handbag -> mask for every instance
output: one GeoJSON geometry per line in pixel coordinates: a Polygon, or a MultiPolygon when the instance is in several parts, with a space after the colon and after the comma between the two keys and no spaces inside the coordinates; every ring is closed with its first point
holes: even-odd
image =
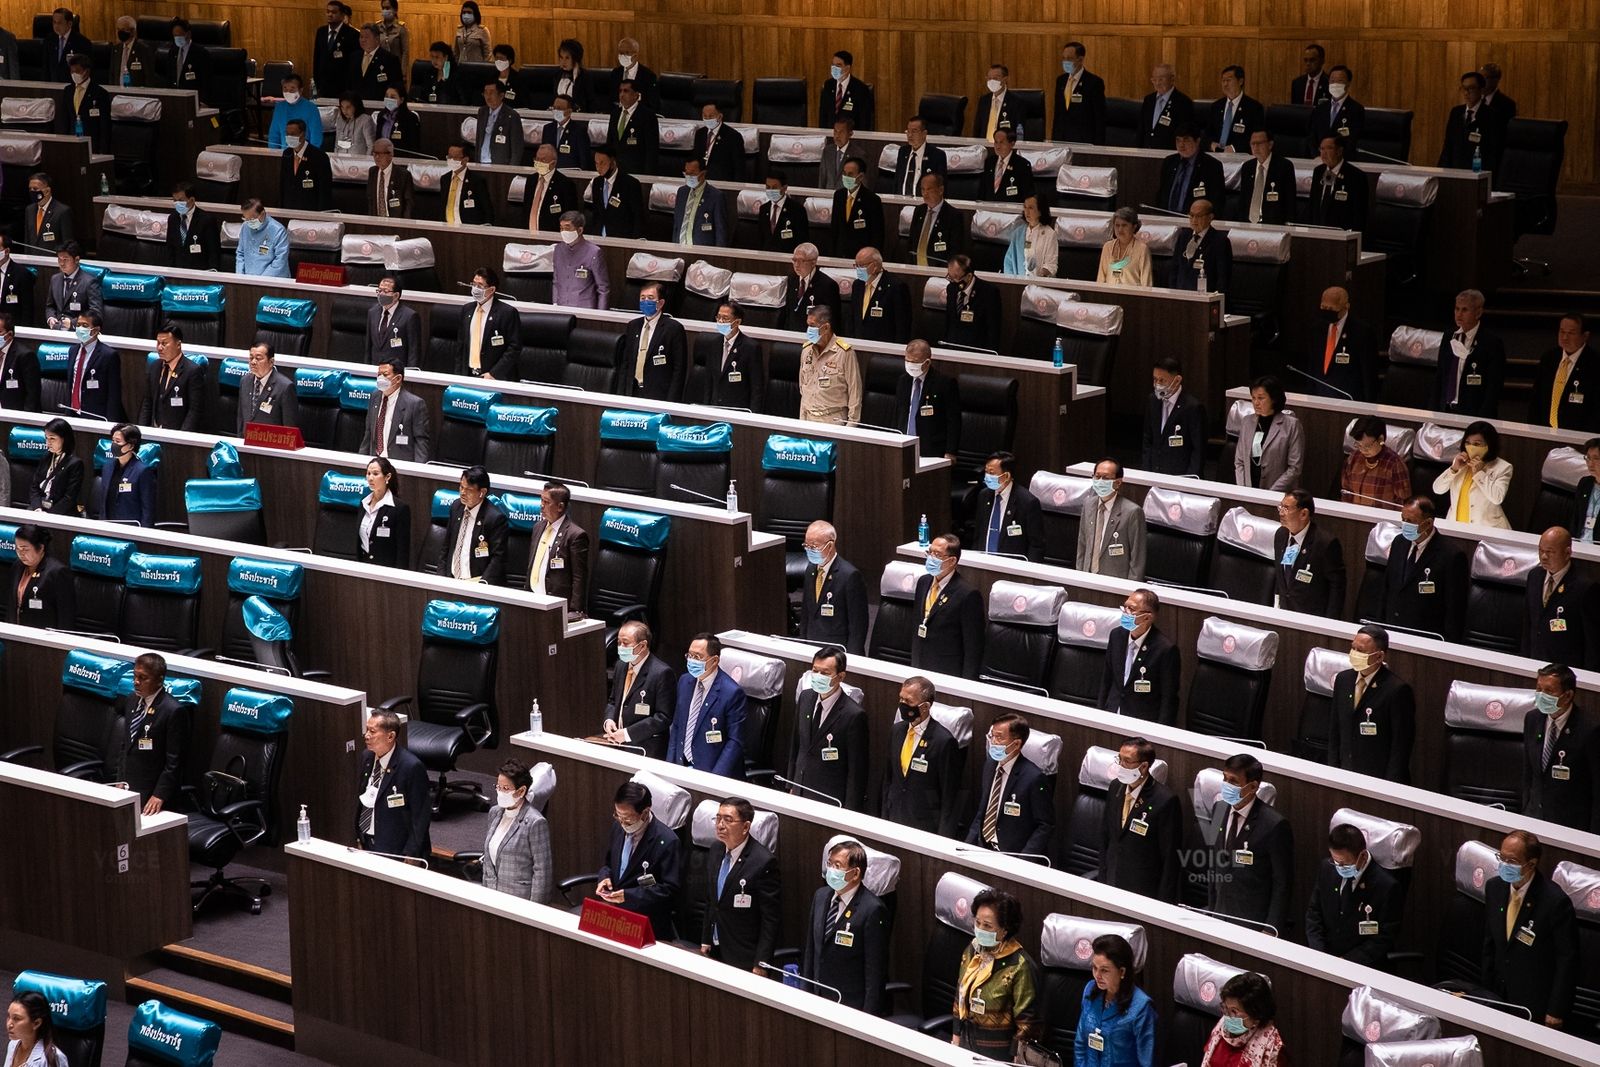
{"type": "Polygon", "coordinates": [[[1022,1041],[1018,1043],[1013,1063],[1030,1067],[1062,1067],[1061,1057],[1034,1041],[1022,1041]]]}

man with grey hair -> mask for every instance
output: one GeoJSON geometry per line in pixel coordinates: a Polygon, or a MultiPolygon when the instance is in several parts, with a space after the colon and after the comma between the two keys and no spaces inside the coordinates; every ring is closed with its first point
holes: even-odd
{"type": "Polygon", "coordinates": [[[579,210],[567,210],[559,219],[561,242],[554,247],[552,255],[554,303],[566,307],[602,309],[608,305],[609,281],[603,250],[584,237],[585,219],[579,210]]]}
{"type": "Polygon", "coordinates": [[[909,340],[911,329],[911,306],[907,288],[900,279],[885,270],[883,256],[878,248],[867,246],[857,252],[854,258],[855,281],[845,308],[845,332],[854,339],[902,344],[909,340]]]}
{"type": "Polygon", "coordinates": [[[960,424],[960,404],[958,379],[941,371],[932,361],[931,347],[926,340],[918,338],[907,342],[904,353],[904,374],[897,379],[895,412],[892,424],[896,429],[903,428],[906,435],[919,437],[921,456],[931,458],[943,457],[954,461],[958,448],[960,424]]]}
{"type": "MultiPolygon", "coordinates": [[[[139,38],[137,32],[137,21],[133,15],[122,15],[116,19],[116,39],[111,66],[114,85],[124,87],[144,87],[161,84],[155,45],[139,38]]],[[[0,76],[7,78],[19,78],[21,74],[13,70],[0,76]]]]}
{"type": "Polygon", "coordinates": [[[818,269],[819,249],[814,243],[806,242],[796,246],[791,257],[793,267],[788,287],[789,297],[779,316],[778,327],[782,329],[803,330],[806,317],[814,307],[824,306],[837,316],[840,309],[840,293],[838,283],[831,277],[818,269]]]}
{"type": "Polygon", "coordinates": [[[1486,301],[1484,294],[1476,289],[1468,289],[1458,293],[1454,303],[1454,332],[1445,334],[1437,351],[1435,385],[1432,402],[1433,410],[1476,418],[1495,419],[1505,370],[1506,354],[1504,341],[1480,327],[1486,301]]]}
{"type": "Polygon", "coordinates": [[[861,369],[851,346],[833,333],[833,313],[825,306],[820,304],[810,309],[806,316],[806,337],[799,377],[801,419],[844,425],[860,422],[863,393],[861,369]]]}
{"type": "Polygon", "coordinates": [[[553,233],[558,231],[563,214],[582,208],[580,195],[572,179],[557,169],[557,154],[555,146],[541,143],[535,154],[534,173],[528,180],[524,188],[524,205],[527,211],[522,224],[531,233],[553,233]]]}
{"type": "Polygon", "coordinates": [[[362,849],[397,856],[427,858],[431,853],[429,830],[431,815],[430,787],[427,772],[421,761],[404,746],[398,745],[399,716],[392,711],[379,709],[367,716],[364,735],[366,749],[360,774],[357,814],[358,843],[362,849]]]}
{"type": "Polygon", "coordinates": [[[803,543],[807,566],[801,585],[802,593],[800,638],[808,643],[841,645],[850,654],[864,654],[869,621],[867,592],[865,582],[859,570],[838,554],[837,531],[831,523],[817,519],[808,526],[803,543]]]}
{"type": "Polygon", "coordinates": [[[1388,668],[1386,661],[1390,643],[1389,632],[1382,626],[1371,624],[1360,627],[1350,643],[1349,666],[1334,677],[1332,711],[1328,734],[1327,764],[1342,770],[1377,777],[1403,784],[1410,782],[1409,767],[1415,736],[1415,699],[1411,686],[1388,668]]]}
{"type": "Polygon", "coordinates": [[[1151,81],[1153,91],[1146,95],[1142,103],[1137,147],[1174,151],[1176,129],[1194,122],[1195,114],[1193,100],[1176,87],[1176,72],[1171,64],[1161,63],[1152,68],[1151,81]]]}
{"type": "Polygon", "coordinates": [[[358,76],[355,88],[360,93],[363,100],[383,100],[387,89],[394,87],[403,93],[405,88],[404,77],[399,58],[383,49],[379,26],[374,23],[367,23],[360,28],[358,40],[361,53],[356,66],[358,76]]]}
{"type": "Polygon", "coordinates": [[[389,138],[379,138],[373,141],[372,151],[373,165],[369,170],[367,180],[368,214],[381,217],[412,219],[414,210],[414,184],[409,168],[394,166],[394,144],[389,138]]]}

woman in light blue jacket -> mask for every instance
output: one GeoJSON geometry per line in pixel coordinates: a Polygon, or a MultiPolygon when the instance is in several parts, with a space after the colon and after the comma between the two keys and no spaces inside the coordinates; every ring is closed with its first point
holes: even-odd
{"type": "Polygon", "coordinates": [[[1028,196],[1023,203],[1023,222],[1013,230],[1003,265],[1003,271],[1006,275],[1049,278],[1057,276],[1058,262],[1058,239],[1050,209],[1035,196],[1028,196]]]}
{"type": "Polygon", "coordinates": [[[1085,987],[1082,1008],[1074,1044],[1074,1067],[1155,1067],[1155,1014],[1150,997],[1133,983],[1134,959],[1132,947],[1119,935],[1103,935],[1093,941],[1091,965],[1092,979],[1085,987]]]}

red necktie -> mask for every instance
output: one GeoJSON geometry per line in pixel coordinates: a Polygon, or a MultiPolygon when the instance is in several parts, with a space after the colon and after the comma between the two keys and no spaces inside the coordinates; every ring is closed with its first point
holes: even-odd
{"type": "Polygon", "coordinates": [[[384,423],[386,412],[386,407],[388,396],[381,396],[377,413],[376,430],[376,454],[381,457],[385,456],[388,444],[384,423]]]}
{"type": "Polygon", "coordinates": [[[74,374],[71,402],[71,406],[75,408],[82,408],[82,388],[87,362],[87,351],[80,346],[80,354],[74,374]]]}
{"type": "Polygon", "coordinates": [[[842,80],[836,82],[836,112],[842,108],[844,93],[842,80]]]}
{"type": "Polygon", "coordinates": [[[1308,75],[1306,81],[1306,87],[1304,103],[1312,106],[1315,102],[1315,92],[1317,80],[1315,76],[1308,75]]]}

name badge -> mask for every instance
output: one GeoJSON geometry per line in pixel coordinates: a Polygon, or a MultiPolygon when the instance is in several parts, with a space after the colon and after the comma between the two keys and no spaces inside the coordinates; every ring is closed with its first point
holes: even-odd
{"type": "Polygon", "coordinates": [[[1164,112],[1157,120],[1158,125],[1165,126],[1171,126],[1171,117],[1168,113],[1164,112]]]}
{"type": "Polygon", "coordinates": [[[505,133],[497,133],[494,138],[494,143],[499,144],[507,144],[507,139],[505,133]]]}
{"type": "Polygon", "coordinates": [[[1147,679],[1139,679],[1134,681],[1132,687],[1135,694],[1148,694],[1152,692],[1152,683],[1147,679]]]}
{"type": "Polygon", "coordinates": [[[731,384],[741,384],[743,376],[741,371],[735,370],[730,370],[727,376],[727,381],[731,384]]]}
{"type": "Polygon", "coordinates": [[[271,414],[273,407],[273,403],[269,400],[261,402],[257,406],[259,411],[264,414],[271,414]]]}
{"type": "Polygon", "coordinates": [[[636,880],[636,886],[640,888],[646,888],[654,886],[656,882],[655,876],[647,873],[642,873],[636,880]]]}
{"type": "Polygon", "coordinates": [[[1232,128],[1234,133],[1244,133],[1246,128],[1242,120],[1234,123],[1232,128]]]}
{"type": "Polygon", "coordinates": [[[90,108],[87,113],[88,117],[95,118],[100,117],[100,110],[97,108],[90,108]]]}
{"type": "Polygon", "coordinates": [[[934,406],[931,404],[923,404],[919,409],[919,416],[932,416],[935,412],[934,406]]]}
{"type": "Polygon", "coordinates": [[[1348,192],[1343,189],[1339,189],[1334,192],[1334,199],[1337,201],[1343,202],[1348,200],[1348,192]]]}
{"type": "Polygon", "coordinates": [[[975,313],[970,309],[964,309],[959,314],[959,320],[963,323],[971,323],[975,321],[975,313]]]}
{"type": "Polygon", "coordinates": [[[608,200],[608,205],[613,208],[621,208],[621,201],[619,196],[613,195],[608,200]]]}
{"type": "Polygon", "coordinates": [[[1087,1045],[1090,1050],[1097,1052],[1103,1052],[1105,1049],[1105,1039],[1098,1029],[1087,1036],[1087,1045]]]}
{"type": "Polygon", "coordinates": [[[5,382],[5,388],[10,389],[15,389],[20,388],[20,383],[14,378],[7,378],[5,382]]]}
{"type": "Polygon", "coordinates": [[[394,442],[397,445],[405,445],[409,444],[409,435],[402,433],[395,435],[394,442]]]}
{"type": "Polygon", "coordinates": [[[547,209],[547,213],[559,216],[563,210],[562,205],[558,202],[551,204],[547,209]]]}
{"type": "Polygon", "coordinates": [[[133,491],[133,485],[130,480],[124,479],[118,483],[118,493],[129,493],[133,491]]]}
{"type": "Polygon", "coordinates": [[[984,1000],[980,997],[976,996],[971,996],[968,1002],[970,1015],[982,1015],[986,1014],[986,1005],[984,1000]]]}
{"type": "Polygon", "coordinates": [[[385,526],[383,527],[378,527],[374,532],[374,536],[380,538],[387,538],[391,537],[392,532],[391,528],[385,526]]]}
{"type": "Polygon", "coordinates": [[[400,205],[400,199],[396,196],[390,196],[388,199],[388,205],[392,208],[398,208],[400,205]]]}
{"type": "Polygon", "coordinates": [[[171,407],[178,408],[182,408],[184,405],[184,400],[182,396],[174,395],[169,402],[171,407]]]}
{"type": "Polygon", "coordinates": [[[589,270],[585,267],[581,267],[576,268],[575,273],[576,277],[580,279],[587,279],[589,276],[589,270]]]}
{"type": "Polygon", "coordinates": [[[869,308],[868,317],[877,318],[883,317],[883,308],[875,303],[874,305],[869,308]]]}
{"type": "Polygon", "coordinates": [[[840,947],[848,948],[853,947],[854,938],[854,934],[847,929],[837,930],[834,939],[834,944],[840,947]]]}
{"type": "Polygon", "coordinates": [[[18,295],[13,292],[8,292],[5,296],[5,303],[10,304],[15,304],[19,303],[18,295]]]}
{"type": "Polygon", "coordinates": [[[406,804],[406,798],[404,794],[398,793],[391,793],[386,799],[386,806],[392,809],[403,808],[406,804]]]}
{"type": "Polygon", "coordinates": [[[820,753],[822,761],[827,762],[839,761],[839,750],[835,747],[830,746],[822,749],[820,753]]]}
{"type": "Polygon", "coordinates": [[[1142,837],[1147,835],[1149,830],[1148,820],[1143,817],[1133,819],[1129,824],[1129,830],[1136,835],[1142,837]]]}
{"type": "Polygon", "coordinates": [[[640,700],[635,707],[635,714],[642,717],[650,715],[650,704],[640,700]]]}
{"type": "Polygon", "coordinates": [[[556,556],[550,558],[548,565],[549,569],[554,570],[561,569],[565,569],[565,562],[564,557],[556,556]]]}
{"type": "Polygon", "coordinates": [[[1204,182],[1200,182],[1195,184],[1193,188],[1193,196],[1198,199],[1207,197],[1207,189],[1204,182]]]}
{"type": "Polygon", "coordinates": [[[1278,193],[1275,191],[1268,191],[1264,198],[1266,202],[1278,202],[1280,198],[1278,193]]]}
{"type": "Polygon", "coordinates": [[[945,252],[947,248],[946,242],[942,240],[938,240],[933,243],[933,251],[938,252],[945,252]]]}
{"type": "Polygon", "coordinates": [[[913,758],[909,764],[909,772],[926,773],[928,770],[928,760],[924,757],[919,756],[913,758]]]}
{"type": "MultiPolygon", "coordinates": [[[[154,750],[154,744],[153,739],[146,737],[141,737],[137,743],[138,750],[142,752],[149,752],[154,750]]],[[[31,601],[29,607],[37,609],[41,606],[38,601],[31,601]]]]}
{"type": "Polygon", "coordinates": [[[1563,618],[1554,618],[1549,621],[1549,628],[1551,632],[1567,632],[1567,621],[1563,618]]]}
{"type": "Polygon", "coordinates": [[[1295,580],[1303,584],[1311,584],[1314,579],[1312,571],[1308,569],[1301,569],[1295,573],[1295,580]]]}
{"type": "Polygon", "coordinates": [[[1107,555],[1118,557],[1125,555],[1126,547],[1118,542],[1107,546],[1107,555]]]}
{"type": "Polygon", "coordinates": [[[867,219],[859,217],[853,220],[853,226],[855,229],[862,230],[866,228],[867,224],[867,219]]]}
{"type": "Polygon", "coordinates": [[[1569,767],[1561,763],[1551,765],[1551,778],[1556,781],[1570,781],[1571,777],[1571,772],[1569,767]]]}
{"type": "Polygon", "coordinates": [[[1517,930],[1515,936],[1517,941],[1527,947],[1532,947],[1535,941],[1536,936],[1530,925],[1517,930]]]}
{"type": "Polygon", "coordinates": [[[462,202],[462,207],[465,209],[471,209],[475,207],[475,199],[471,197],[465,197],[462,202]]]}
{"type": "Polygon", "coordinates": [[[390,338],[388,343],[390,348],[399,348],[403,346],[403,341],[401,337],[397,336],[394,336],[390,338]]]}
{"type": "Polygon", "coordinates": [[[1181,448],[1184,444],[1184,437],[1181,435],[1173,435],[1168,438],[1168,446],[1174,448],[1181,448]]]}
{"type": "Polygon", "coordinates": [[[1380,931],[1380,925],[1377,921],[1365,920],[1358,923],[1357,930],[1358,936],[1376,936],[1380,931]]]}
{"type": "Polygon", "coordinates": [[[1434,595],[1436,586],[1434,582],[1430,581],[1422,581],[1417,584],[1417,592],[1421,595],[1434,595]]]}
{"type": "Polygon", "coordinates": [[[309,176],[302,180],[302,187],[305,189],[315,189],[315,179],[309,176]]]}
{"type": "Polygon", "coordinates": [[[704,737],[707,744],[718,744],[722,743],[723,737],[723,733],[718,729],[710,729],[705,732],[704,737]]]}
{"type": "Polygon", "coordinates": [[[925,623],[918,626],[917,633],[917,637],[924,640],[927,636],[927,627],[925,623]]]}
{"type": "Polygon", "coordinates": [[[270,246],[264,243],[258,247],[258,255],[268,255],[270,252],[270,246]]]}
{"type": "Polygon", "coordinates": [[[491,336],[490,341],[491,346],[503,346],[505,342],[503,336],[497,333],[491,336]]]}
{"type": "Polygon", "coordinates": [[[74,311],[80,311],[82,307],[81,301],[74,299],[70,301],[69,300],[68,309],[74,311]]]}
{"type": "Polygon", "coordinates": [[[27,604],[29,610],[43,610],[43,604],[42,599],[36,597],[28,599],[27,604]]]}
{"type": "Polygon", "coordinates": [[[1482,385],[1482,376],[1478,374],[1467,374],[1464,379],[1466,386],[1477,387],[1482,385]]]}
{"type": "Polygon", "coordinates": [[[1477,144],[1481,143],[1481,132],[1474,130],[1469,133],[1467,138],[1470,143],[1477,144]]]}
{"type": "Polygon", "coordinates": [[[1234,851],[1234,864],[1241,866],[1253,866],[1254,859],[1253,852],[1246,848],[1234,851]]]}
{"type": "Polygon", "coordinates": [[[733,907],[736,909],[750,909],[753,905],[753,898],[748,893],[739,893],[734,896],[733,901],[733,907]]]}
{"type": "Polygon", "coordinates": [[[667,363],[667,356],[663,353],[657,353],[652,360],[652,364],[656,366],[665,366],[667,363]]]}
{"type": "Polygon", "coordinates": [[[819,604],[819,616],[827,618],[835,617],[835,607],[830,603],[819,604]]]}
{"type": "Polygon", "coordinates": [[[1579,393],[1570,393],[1568,397],[1568,401],[1573,404],[1583,404],[1583,394],[1579,393]]]}
{"type": "Polygon", "coordinates": [[[189,246],[189,252],[192,254],[201,254],[203,250],[201,245],[197,243],[194,243],[189,246]]]}
{"type": "Polygon", "coordinates": [[[480,537],[478,542],[473,551],[474,556],[478,558],[487,558],[491,552],[485,538],[480,537]]]}
{"type": "Polygon", "coordinates": [[[1351,355],[1347,352],[1342,351],[1335,354],[1334,361],[1336,364],[1347,365],[1351,363],[1351,355]]]}
{"type": "Polygon", "coordinates": [[[194,81],[196,76],[194,70],[186,70],[184,76],[185,80],[190,81],[194,81]]]}
{"type": "Polygon", "coordinates": [[[1083,103],[1083,97],[1080,92],[1075,92],[1071,94],[1070,101],[1072,103],[1083,103]]]}
{"type": "Polygon", "coordinates": [[[1365,737],[1373,737],[1378,735],[1378,724],[1369,720],[1358,723],[1358,729],[1359,735],[1365,737]]]}
{"type": "Polygon", "coordinates": [[[700,230],[704,232],[709,232],[713,230],[713,225],[710,221],[701,222],[700,230]]]}
{"type": "Polygon", "coordinates": [[[100,381],[96,378],[89,378],[84,384],[84,388],[92,390],[98,390],[100,387],[100,381]]]}
{"type": "Polygon", "coordinates": [[[1023,532],[1022,527],[1018,523],[1014,523],[1006,528],[1006,535],[1012,537],[1022,536],[1023,532]]]}
{"type": "Polygon", "coordinates": [[[1020,817],[1022,813],[1020,803],[1014,800],[1006,802],[1002,806],[1002,812],[1005,816],[1012,817],[1020,817]]]}

